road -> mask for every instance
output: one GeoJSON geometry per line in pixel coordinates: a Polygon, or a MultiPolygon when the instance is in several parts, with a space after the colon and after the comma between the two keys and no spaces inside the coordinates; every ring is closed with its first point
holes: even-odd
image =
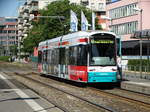
{"type": "Polygon", "coordinates": [[[16,80],[2,72],[0,72],[0,112],[62,112],[61,110],[54,105],[50,103],[46,100],[41,97],[34,92],[18,82],[16,80]]]}

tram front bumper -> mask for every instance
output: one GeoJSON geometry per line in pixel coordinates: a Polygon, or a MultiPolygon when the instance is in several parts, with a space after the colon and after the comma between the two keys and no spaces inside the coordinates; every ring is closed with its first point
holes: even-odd
{"type": "Polygon", "coordinates": [[[89,72],[88,75],[88,81],[89,83],[96,82],[117,82],[117,72],[89,72]]]}

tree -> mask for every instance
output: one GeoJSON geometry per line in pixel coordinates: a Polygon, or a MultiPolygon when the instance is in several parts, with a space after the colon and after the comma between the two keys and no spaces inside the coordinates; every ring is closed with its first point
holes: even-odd
{"type": "Polygon", "coordinates": [[[10,46],[10,50],[11,54],[16,56],[17,54],[17,45],[12,45],[14,46],[10,46]]]}
{"type": "Polygon", "coordinates": [[[92,11],[89,9],[83,6],[75,4],[70,4],[68,0],[64,0],[60,1],[56,1],[49,4],[46,8],[46,10],[44,9],[39,11],[41,16],[64,16],[65,18],[66,19],[52,18],[41,18],[36,21],[32,22],[33,26],[32,30],[30,31],[28,36],[24,41],[24,51],[27,52],[33,52],[33,48],[38,46],[38,43],[41,41],[57,37],[63,35],[64,35],[64,31],[65,29],[65,33],[69,33],[70,25],[70,10],[72,10],[77,13],[78,20],[79,26],[78,24],[78,28],[80,31],[81,21],[81,9],[84,12],[90,24],[91,22],[91,15],[92,11]]]}

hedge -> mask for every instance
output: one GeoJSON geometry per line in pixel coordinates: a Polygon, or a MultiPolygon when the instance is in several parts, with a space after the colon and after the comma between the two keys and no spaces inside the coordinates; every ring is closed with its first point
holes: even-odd
{"type": "Polygon", "coordinates": [[[8,62],[10,57],[11,56],[0,56],[0,61],[3,61],[8,62]]]}
{"type": "MultiPolygon", "coordinates": [[[[128,69],[131,70],[135,70],[133,71],[137,70],[135,71],[140,71],[140,59],[132,59],[128,60],[128,69]]],[[[150,59],[148,63],[148,60],[144,59],[142,59],[142,71],[150,71],[150,59]],[[148,67],[148,65],[149,65],[149,66],[148,67]]]]}

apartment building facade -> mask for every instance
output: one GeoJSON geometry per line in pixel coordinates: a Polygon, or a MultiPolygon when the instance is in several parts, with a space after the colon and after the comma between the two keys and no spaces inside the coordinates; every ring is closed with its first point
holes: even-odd
{"type": "Polygon", "coordinates": [[[14,55],[14,54],[11,50],[12,46],[16,46],[18,42],[17,27],[17,18],[1,17],[0,18],[0,56],[7,56],[14,55]]]}
{"type": "Polygon", "coordinates": [[[106,2],[110,2],[112,0],[70,0],[70,3],[74,3],[79,4],[85,6],[90,9],[94,12],[96,18],[97,16],[98,20],[98,24],[101,25],[101,26],[104,30],[106,27],[106,20],[101,17],[105,15],[106,15],[106,2]]]}
{"type": "Polygon", "coordinates": [[[50,3],[56,0],[28,0],[23,4],[25,5],[20,6],[18,12],[19,10],[18,23],[18,46],[19,54],[17,55],[28,55],[28,53],[25,54],[25,53],[19,50],[24,47],[23,46],[23,44],[22,46],[23,41],[28,35],[29,30],[32,28],[31,22],[29,21],[32,21],[34,17],[38,16],[39,14],[39,10],[44,8],[50,3]]]}
{"type": "MultiPolygon", "coordinates": [[[[106,9],[107,14],[105,15],[110,18],[107,22],[107,26],[109,29],[110,30],[114,32],[121,37],[123,50],[122,49],[123,55],[127,55],[138,56],[140,52],[140,43],[139,38],[132,38],[134,33],[138,31],[139,31],[143,32],[141,34],[146,30],[148,31],[150,28],[150,23],[149,19],[150,17],[149,13],[150,9],[150,1],[148,0],[120,0],[107,4],[106,9]]],[[[146,37],[142,40],[143,44],[142,54],[146,56],[147,54],[148,47],[146,46],[150,43],[149,42],[146,37]]]]}

